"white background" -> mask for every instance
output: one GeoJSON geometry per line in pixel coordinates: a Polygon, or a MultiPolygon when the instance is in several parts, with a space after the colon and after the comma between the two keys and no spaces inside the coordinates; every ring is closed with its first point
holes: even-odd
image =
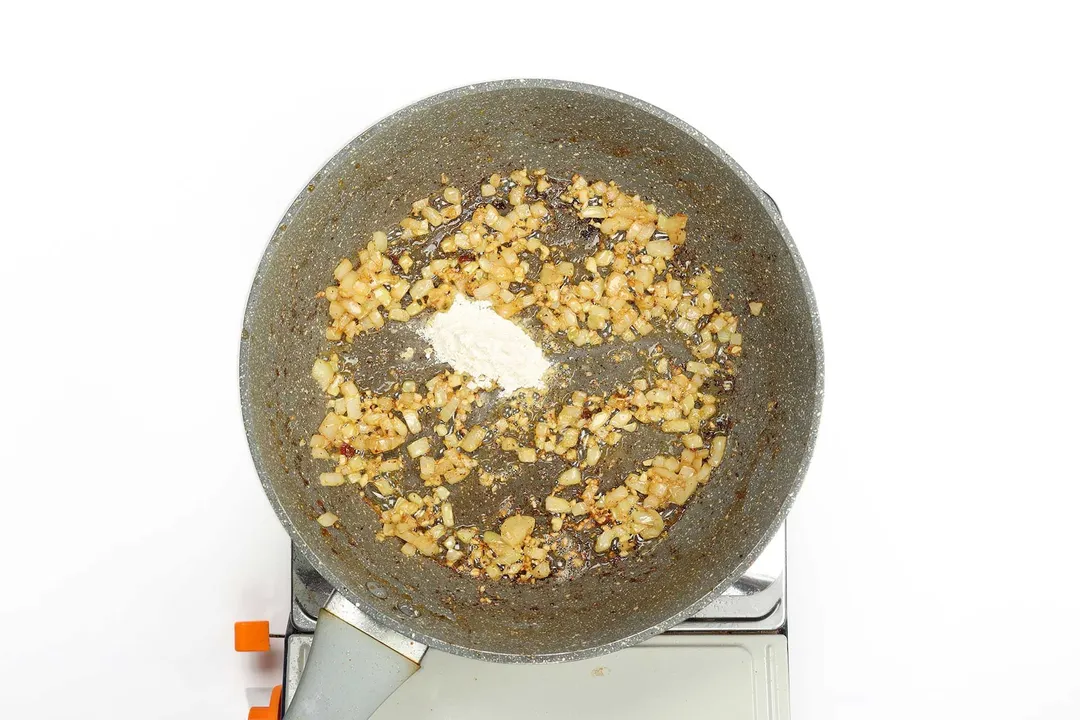
{"type": "Polygon", "coordinates": [[[776,199],[801,249],[817,291],[826,339],[826,402],[818,452],[790,522],[790,640],[794,718],[1059,718],[1080,716],[1077,541],[1076,299],[1078,166],[1077,26],[1069,4],[911,3],[680,10],[678,3],[505,5],[473,10],[466,4],[189,3],[9,5],[0,24],[0,108],[2,406],[2,677],[4,717],[236,718],[278,680],[280,659],[234,655],[230,627],[236,619],[267,618],[280,630],[287,614],[288,543],[256,481],[243,435],[235,375],[245,295],[265,242],[286,206],[323,162],[373,121],[428,94],[487,78],[545,76],[605,85],[650,101],[685,119],[718,142],[776,199]]]}

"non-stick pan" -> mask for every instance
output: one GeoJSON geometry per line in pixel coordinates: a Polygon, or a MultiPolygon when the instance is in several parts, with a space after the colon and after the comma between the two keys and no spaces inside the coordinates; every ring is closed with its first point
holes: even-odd
{"type": "MultiPolygon", "coordinates": [[[[478,659],[506,662],[544,662],[580,659],[630,646],[666,629],[697,611],[742,574],[781,524],[804,475],[815,438],[822,398],[822,348],[816,309],[806,272],[774,203],[735,162],[702,134],[656,107],[603,88],[543,80],[515,80],[468,86],[426,99],[383,120],[348,144],[305,186],[274,232],[253,283],[242,333],[240,376],[243,410],[251,452],[265,491],[296,546],[347,602],[378,626],[430,647],[478,659]],[[727,457],[664,537],[617,563],[602,563],[566,582],[491,582],[478,594],[478,580],[421,558],[403,556],[392,543],[375,541],[378,518],[355,488],[319,486],[325,462],[312,459],[305,444],[326,410],[323,396],[309,375],[317,354],[336,348],[360,381],[375,389],[394,373],[421,375],[438,367],[420,353],[408,365],[397,350],[414,337],[410,328],[364,335],[351,346],[338,346],[325,340],[326,302],[315,299],[340,258],[354,255],[374,230],[393,228],[415,200],[437,191],[443,173],[462,185],[523,166],[546,168],[555,179],[576,173],[619,183],[669,211],[689,215],[687,250],[698,263],[719,267],[716,295],[742,317],[744,346],[733,388],[722,401],[730,425],[727,457]],[[329,509],[341,518],[337,526],[324,530],[314,519],[329,509]],[[762,314],[749,316],[747,299],[764,302],[762,314]]],[[[496,504],[548,494],[552,478],[540,465],[504,468],[513,478],[498,497],[467,482],[455,487],[455,513],[470,507],[478,520],[496,504]]],[[[608,384],[629,378],[624,356],[605,346],[571,359],[581,383],[608,384]]],[[[608,468],[610,484],[621,482],[616,457],[608,468]]],[[[650,440],[644,436],[628,451],[640,452],[650,440]]]]}

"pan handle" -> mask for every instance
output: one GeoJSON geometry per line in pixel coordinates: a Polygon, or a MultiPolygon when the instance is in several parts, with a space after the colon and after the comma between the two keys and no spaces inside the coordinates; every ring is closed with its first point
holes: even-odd
{"type": "Polygon", "coordinates": [[[426,647],[399,634],[380,626],[339,593],[335,592],[320,613],[312,643],[298,686],[286,710],[284,720],[351,720],[370,717],[389,696],[419,669],[426,647]]]}

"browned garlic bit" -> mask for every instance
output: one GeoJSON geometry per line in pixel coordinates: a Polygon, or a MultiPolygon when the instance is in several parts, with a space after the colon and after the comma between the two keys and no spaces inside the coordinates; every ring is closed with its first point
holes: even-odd
{"type": "MultiPolygon", "coordinates": [[[[480,390],[468,375],[446,371],[428,379],[399,381],[384,395],[361,389],[342,371],[337,354],[316,359],[311,374],[327,397],[327,413],[309,443],[313,457],[335,464],[318,479],[327,488],[355,483],[372,495],[382,522],[377,539],[399,538],[403,554],[431,557],[480,579],[534,582],[556,574],[556,567],[581,568],[586,564],[569,533],[584,533],[594,553],[627,555],[642,542],[658,538],[665,530],[664,510],[685,504],[723,459],[727,438],[717,429],[718,395],[703,388],[729,389],[732,370],[723,359],[742,353],[738,318],[721,307],[712,290],[713,274],[707,269],[678,272],[671,262],[687,239],[687,215],[668,215],[612,183],[588,182],[580,176],[554,183],[543,169],[487,177],[472,202],[444,174],[442,192],[413,204],[409,215],[390,234],[376,231],[354,260],[343,259],[334,270],[335,283],[319,294],[329,302],[328,341],[351,343],[359,333],[379,331],[387,322],[406,322],[428,310],[446,311],[459,293],[487,302],[503,318],[534,316],[543,330],[578,346],[637,340],[663,328],[685,343],[694,360],[679,364],[656,347],[650,371],[605,395],[576,391],[557,407],[544,406],[542,395],[519,395],[487,424],[470,423],[469,414],[481,401],[480,390]],[[483,467],[471,456],[486,444],[513,455],[519,463],[562,462],[547,498],[532,498],[532,515],[504,508],[498,530],[456,526],[450,487],[472,476],[492,491],[508,481],[483,467]],[[641,469],[604,493],[594,472],[605,451],[646,424],[672,436],[672,452],[642,459],[641,469]],[[577,266],[542,240],[554,218],[549,201],[592,226],[599,239],[596,251],[577,266]],[[438,227],[442,234],[434,259],[419,261],[400,245],[425,240],[438,227]],[[422,493],[404,489],[405,467],[423,483],[422,493]]],[[[317,521],[329,528],[339,519],[327,511],[317,521]]],[[[748,300],[750,315],[760,315],[763,303],[748,300]]]]}

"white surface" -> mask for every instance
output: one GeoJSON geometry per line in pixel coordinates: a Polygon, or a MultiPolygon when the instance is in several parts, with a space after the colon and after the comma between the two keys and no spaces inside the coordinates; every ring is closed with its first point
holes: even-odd
{"type": "Polygon", "coordinates": [[[784,681],[787,673],[786,642],[782,636],[771,635],[657,637],[635,647],[592,660],[537,666],[484,663],[430,650],[424,659],[420,670],[383,703],[371,720],[470,720],[501,717],[512,707],[513,717],[528,720],[547,718],[677,718],[681,720],[787,720],[790,716],[784,681]],[[677,693],[649,692],[649,688],[682,689],[677,693]]]}
{"type": "Polygon", "coordinates": [[[429,343],[438,359],[449,364],[457,371],[471,375],[484,387],[494,381],[501,389],[499,394],[508,394],[522,388],[541,387],[543,375],[551,365],[541,349],[514,321],[499,316],[488,301],[474,301],[458,294],[447,312],[434,314],[421,328],[420,333],[429,343]]]}
{"type": "Polygon", "coordinates": [[[1025,3],[1008,12],[987,4],[817,5],[676,13],[674,3],[594,8],[499,6],[488,21],[446,2],[428,16],[413,3],[339,6],[195,3],[172,7],[142,4],[13,4],[0,24],[4,109],[0,117],[0,182],[4,206],[0,296],[4,310],[2,452],[4,570],[0,612],[9,649],[0,659],[6,709],[12,717],[235,718],[246,713],[246,689],[274,685],[281,660],[232,654],[231,621],[264,617],[281,629],[287,609],[287,543],[255,479],[243,437],[236,385],[237,344],[246,291],[261,250],[284,209],[322,162],[371,122],[415,99],[458,84],[500,76],[543,75],[603,84],[645,98],[699,127],[733,155],[778,202],[810,269],[823,316],[827,357],[827,399],[818,452],[789,527],[792,706],[795,718],[1060,718],[1080,715],[1080,625],[1075,622],[1078,485],[1075,274],[1080,256],[1074,208],[1080,195],[1074,4],[1025,3]],[[1002,649],[1002,631],[1032,631],[1014,648],[1002,649]]]}

